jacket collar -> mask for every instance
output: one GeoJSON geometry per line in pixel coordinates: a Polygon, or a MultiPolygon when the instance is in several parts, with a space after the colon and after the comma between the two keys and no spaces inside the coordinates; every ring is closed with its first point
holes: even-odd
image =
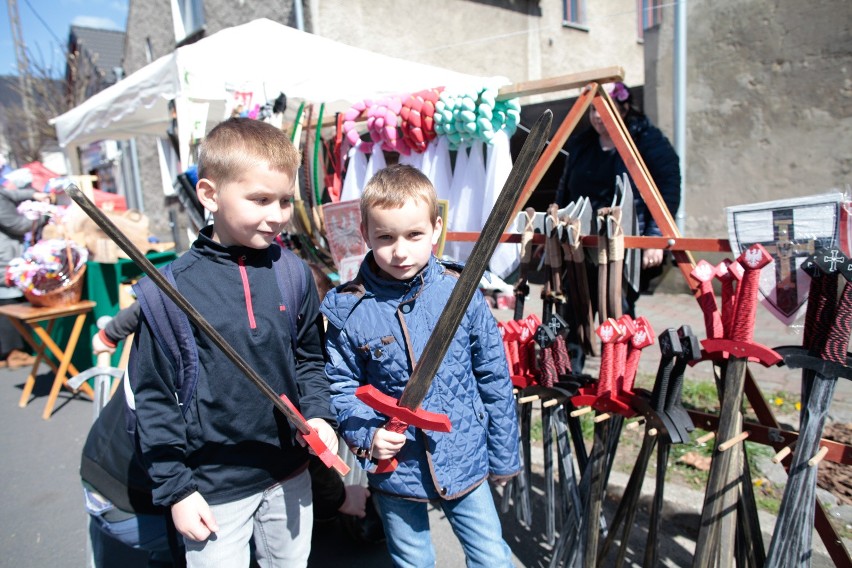
{"type": "Polygon", "coordinates": [[[380,298],[403,298],[418,294],[421,289],[437,278],[444,269],[432,254],[427,264],[417,275],[406,281],[385,278],[379,275],[379,271],[374,259],[373,252],[369,251],[359,270],[359,278],[364,282],[367,293],[380,298]]]}
{"type": "Polygon", "coordinates": [[[237,262],[240,258],[244,258],[246,264],[253,265],[267,262],[273,245],[264,249],[257,249],[249,247],[239,246],[225,246],[213,240],[212,236],[213,232],[212,224],[201,229],[195,241],[192,246],[193,249],[218,262],[223,263],[228,263],[237,262]]]}

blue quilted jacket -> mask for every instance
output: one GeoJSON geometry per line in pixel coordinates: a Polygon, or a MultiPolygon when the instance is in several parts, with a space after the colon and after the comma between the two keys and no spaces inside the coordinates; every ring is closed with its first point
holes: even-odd
{"type": "MultiPolygon", "coordinates": [[[[445,414],[451,419],[452,429],[449,433],[426,431],[410,427],[406,432],[407,441],[397,456],[399,464],[393,473],[369,474],[370,487],[383,492],[414,499],[459,498],[490,477],[501,478],[516,475],[520,469],[516,412],[504,349],[496,323],[481,293],[476,292],[422,405],[427,411],[445,414]]],[[[356,279],[333,290],[326,296],[321,309],[328,319],[326,372],[332,384],[332,402],[345,441],[356,453],[370,447],[374,432],[389,419],[355,398],[355,388],[368,383],[398,400],[459,276],[432,258],[419,275],[406,282],[383,279],[374,272],[372,254],[368,254],[356,279]]],[[[373,466],[363,458],[361,466],[369,470],[373,466]]]]}

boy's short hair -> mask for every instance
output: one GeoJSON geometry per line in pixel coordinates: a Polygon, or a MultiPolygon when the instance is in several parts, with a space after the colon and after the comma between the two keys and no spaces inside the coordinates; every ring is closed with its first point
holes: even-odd
{"type": "Polygon", "coordinates": [[[214,127],[201,143],[198,164],[198,176],[220,184],[237,180],[244,172],[260,163],[266,163],[271,170],[283,172],[294,178],[301,162],[301,156],[284,131],[268,123],[258,120],[237,117],[225,120],[214,127]]]}
{"type": "Polygon", "coordinates": [[[419,170],[411,166],[402,164],[394,164],[379,171],[367,182],[360,200],[360,209],[362,221],[366,221],[368,212],[373,208],[392,209],[400,208],[410,200],[419,200],[426,204],[430,212],[430,220],[434,226],[438,216],[438,207],[435,189],[429,178],[419,170]]]}

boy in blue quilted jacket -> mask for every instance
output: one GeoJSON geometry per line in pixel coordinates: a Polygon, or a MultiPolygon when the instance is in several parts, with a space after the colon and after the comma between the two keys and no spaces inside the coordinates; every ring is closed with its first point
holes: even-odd
{"type": "Polygon", "coordinates": [[[402,434],[382,428],[389,419],[355,397],[357,387],[367,383],[398,400],[457,280],[458,273],[437,261],[432,252],[442,229],[433,185],[419,170],[405,165],[395,165],[379,171],[368,183],[360,200],[362,234],[370,249],[355,279],[328,293],[320,309],[328,318],[326,372],[331,382],[332,400],[343,437],[368,471],[374,461],[396,457],[399,466],[391,473],[368,473],[369,484],[383,521],[389,550],[395,566],[434,566],[435,558],[429,530],[427,502],[434,502],[442,508],[462,544],[469,566],[512,566],[511,552],[505,540],[487,480],[502,483],[519,472],[517,419],[507,363],[497,325],[483,296],[476,292],[421,406],[427,411],[448,415],[453,429],[446,433],[421,430],[411,426],[402,434]]]}

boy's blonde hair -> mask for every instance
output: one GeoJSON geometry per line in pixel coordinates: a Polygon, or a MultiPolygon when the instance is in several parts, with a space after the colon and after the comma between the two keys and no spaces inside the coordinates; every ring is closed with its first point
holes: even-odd
{"type": "Polygon", "coordinates": [[[366,185],[360,200],[360,209],[362,222],[366,222],[369,211],[376,208],[391,209],[401,208],[405,203],[411,200],[420,200],[426,205],[430,213],[430,221],[434,225],[438,217],[438,208],[436,192],[430,180],[420,171],[412,166],[401,164],[395,164],[382,169],[373,176],[366,185]]]}
{"type": "Polygon", "coordinates": [[[288,174],[291,178],[295,177],[301,162],[300,154],[283,130],[262,121],[246,118],[230,118],[220,123],[210,131],[201,144],[198,163],[198,177],[207,179],[219,184],[235,181],[249,169],[263,163],[267,164],[270,169],[288,174]]]}

